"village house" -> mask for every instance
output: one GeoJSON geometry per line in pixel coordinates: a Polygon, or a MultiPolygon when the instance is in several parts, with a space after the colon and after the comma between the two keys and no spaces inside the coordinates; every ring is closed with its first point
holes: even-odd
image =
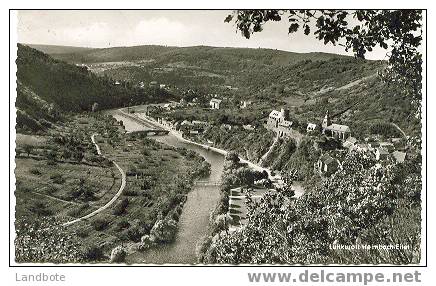
{"type": "Polygon", "coordinates": [[[395,149],[395,147],[393,143],[389,142],[380,142],[380,145],[379,143],[380,148],[382,148],[386,150],[390,153],[394,151],[395,149]]]}
{"type": "Polygon", "coordinates": [[[371,151],[375,151],[377,147],[378,148],[380,147],[380,143],[378,142],[368,142],[368,149],[371,151]]]}
{"type": "Polygon", "coordinates": [[[276,132],[277,132],[280,137],[286,136],[292,133],[292,125],[293,123],[288,119],[290,119],[289,114],[289,110],[287,109],[281,109],[281,111],[280,112],[276,110],[271,111],[268,117],[266,125],[267,128],[276,132]]]}
{"type": "Polygon", "coordinates": [[[193,124],[191,122],[187,120],[183,120],[180,124],[182,126],[190,126],[193,124]]]}
{"type": "Polygon", "coordinates": [[[232,125],[228,124],[223,124],[219,127],[222,129],[226,129],[230,131],[231,129],[232,131],[232,125]]]}
{"type": "Polygon", "coordinates": [[[209,124],[209,123],[205,121],[193,120],[192,123],[194,125],[204,126],[208,126],[209,124]]]}
{"type": "Polygon", "coordinates": [[[293,122],[286,120],[284,121],[279,123],[278,126],[277,130],[279,137],[281,137],[286,136],[290,134],[292,130],[292,126],[293,122]]]}
{"type": "Polygon", "coordinates": [[[316,129],[317,125],[313,123],[308,123],[306,130],[308,134],[309,133],[316,131],[316,129]]]}
{"type": "Polygon", "coordinates": [[[355,137],[351,137],[351,136],[347,138],[345,142],[343,142],[342,146],[350,151],[353,150],[354,150],[355,146],[356,142],[357,144],[357,139],[355,137]]]}
{"type": "Polygon", "coordinates": [[[248,106],[252,104],[252,101],[242,101],[241,104],[240,108],[243,109],[247,108],[248,106]]]}
{"type": "Polygon", "coordinates": [[[357,143],[359,144],[355,144],[354,149],[355,151],[360,152],[366,152],[370,150],[368,144],[362,143],[357,143]]]}
{"type": "Polygon", "coordinates": [[[406,154],[405,152],[395,151],[392,154],[393,158],[395,159],[397,163],[402,163],[404,162],[406,158],[406,154]]]}
{"type": "Polygon", "coordinates": [[[351,137],[351,132],[350,128],[346,125],[335,124],[331,123],[331,120],[329,115],[329,111],[327,111],[324,119],[322,123],[322,129],[323,129],[322,133],[340,140],[346,140],[350,135],[351,137]]]}
{"type": "Polygon", "coordinates": [[[255,130],[255,126],[251,125],[252,124],[249,124],[241,126],[244,128],[242,129],[249,130],[250,131],[255,130]]]}
{"type": "Polygon", "coordinates": [[[212,98],[210,101],[211,110],[212,109],[220,109],[220,107],[222,100],[216,98],[212,98]]]}
{"type": "Polygon", "coordinates": [[[328,176],[335,172],[339,169],[340,165],[338,160],[327,154],[323,154],[318,160],[316,164],[317,170],[319,174],[326,176],[328,176]]]}
{"type": "Polygon", "coordinates": [[[387,159],[389,155],[389,152],[385,149],[381,148],[377,148],[375,151],[376,160],[382,161],[387,159]]]}

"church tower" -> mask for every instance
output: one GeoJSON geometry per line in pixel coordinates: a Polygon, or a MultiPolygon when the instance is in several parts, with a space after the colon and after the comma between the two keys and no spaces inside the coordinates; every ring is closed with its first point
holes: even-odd
{"type": "Polygon", "coordinates": [[[322,128],[326,128],[326,127],[331,125],[331,119],[330,121],[329,111],[327,110],[326,114],[322,123],[322,128]]]}

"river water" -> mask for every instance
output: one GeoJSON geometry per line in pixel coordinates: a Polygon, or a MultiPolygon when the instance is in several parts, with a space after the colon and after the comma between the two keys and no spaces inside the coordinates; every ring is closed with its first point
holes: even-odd
{"type": "MultiPolygon", "coordinates": [[[[178,231],[174,242],[156,247],[150,249],[144,252],[137,252],[127,256],[126,263],[167,264],[192,264],[197,262],[195,250],[197,242],[201,239],[201,237],[207,234],[210,214],[217,204],[219,199],[219,186],[214,185],[208,186],[199,185],[194,185],[193,189],[189,192],[178,225],[178,231]]],[[[160,142],[175,147],[182,147],[196,152],[205,158],[211,165],[211,172],[209,176],[201,179],[202,183],[214,183],[220,180],[223,169],[224,159],[223,155],[183,141],[172,134],[152,137],[160,142]]],[[[131,119],[120,114],[116,113],[112,115],[118,120],[122,120],[127,131],[137,131],[147,129],[146,125],[139,124],[131,119]]]]}
{"type": "MultiPolygon", "coordinates": [[[[188,193],[186,202],[179,220],[178,227],[178,231],[174,242],[169,244],[161,245],[150,249],[144,252],[138,252],[128,255],[126,262],[129,263],[154,264],[193,264],[197,262],[196,253],[196,246],[198,241],[208,233],[209,218],[210,214],[217,205],[219,198],[219,186],[214,184],[221,179],[224,163],[224,155],[216,152],[182,140],[171,134],[163,136],[154,136],[153,138],[162,143],[175,147],[182,147],[196,152],[207,160],[211,165],[211,172],[209,176],[201,179],[202,184],[194,185],[193,189],[188,193]],[[212,184],[209,186],[203,186],[208,183],[212,184]]],[[[122,120],[127,132],[138,131],[149,129],[155,129],[155,127],[144,122],[140,124],[136,121],[116,111],[111,111],[110,114],[118,120],[122,120]]],[[[298,182],[294,182],[293,187],[296,193],[296,197],[300,196],[304,193],[304,189],[298,182]]]]}

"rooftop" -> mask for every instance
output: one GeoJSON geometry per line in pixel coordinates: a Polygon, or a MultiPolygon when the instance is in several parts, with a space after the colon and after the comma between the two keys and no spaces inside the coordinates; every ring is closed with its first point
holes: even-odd
{"type": "Polygon", "coordinates": [[[323,163],[328,164],[336,162],[336,160],[328,154],[325,154],[323,155],[318,159],[321,160],[323,163]]]}
{"type": "Polygon", "coordinates": [[[346,142],[348,142],[352,144],[354,144],[358,141],[357,140],[355,137],[351,137],[351,136],[347,138],[346,142]]]}
{"type": "Polygon", "coordinates": [[[276,110],[272,110],[269,115],[270,117],[274,117],[279,118],[281,116],[280,112],[276,110]]]}
{"type": "Polygon", "coordinates": [[[380,155],[387,155],[390,153],[385,149],[383,148],[379,148],[377,149],[380,155]]]}
{"type": "Polygon", "coordinates": [[[325,129],[333,131],[344,132],[350,132],[350,128],[349,127],[345,125],[335,124],[331,124],[331,125],[326,127],[325,129]]]}
{"type": "Polygon", "coordinates": [[[406,157],[406,153],[398,151],[394,151],[392,154],[394,158],[395,158],[398,163],[402,163],[404,162],[406,157]]]}

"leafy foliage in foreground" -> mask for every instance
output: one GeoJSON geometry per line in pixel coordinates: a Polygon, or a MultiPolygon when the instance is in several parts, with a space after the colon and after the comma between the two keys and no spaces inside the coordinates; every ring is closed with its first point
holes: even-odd
{"type": "Polygon", "coordinates": [[[383,73],[388,81],[402,87],[405,95],[420,102],[422,95],[422,56],[420,51],[422,39],[422,10],[357,10],[353,11],[345,10],[238,10],[226,18],[225,22],[235,21],[236,26],[241,32],[244,37],[249,38],[251,34],[262,31],[265,23],[269,21],[279,21],[286,17],[289,24],[289,34],[295,33],[301,28],[306,36],[313,32],[313,36],[326,44],[330,43],[334,45],[338,44],[344,46],[345,51],[352,51],[356,58],[365,58],[365,54],[377,46],[389,51],[388,67],[383,73]]]}
{"type": "Polygon", "coordinates": [[[255,263],[319,264],[330,263],[410,263],[419,261],[420,213],[420,196],[421,182],[414,166],[420,162],[414,162],[409,166],[401,167],[397,165],[379,166],[371,159],[361,154],[349,154],[343,164],[343,170],[339,171],[323,183],[321,187],[306,193],[298,199],[290,200],[285,194],[278,192],[267,193],[259,202],[249,201],[248,222],[245,227],[232,233],[221,232],[212,239],[209,248],[203,258],[203,263],[255,263]],[[409,245],[410,249],[400,251],[390,256],[376,251],[371,261],[365,260],[353,253],[340,252],[329,247],[335,243],[353,245],[359,241],[364,244],[389,244],[396,243],[409,245]],[[396,224],[402,225],[409,235],[403,236],[396,224]],[[399,172],[407,175],[402,178],[398,176],[399,172]],[[408,216],[401,216],[405,212],[408,216]]]}
{"type": "Polygon", "coordinates": [[[83,256],[75,239],[74,235],[66,233],[55,219],[50,217],[42,219],[34,219],[31,221],[26,218],[21,218],[17,219],[16,223],[15,256],[16,262],[37,263],[67,263],[80,262],[83,256]]]}

